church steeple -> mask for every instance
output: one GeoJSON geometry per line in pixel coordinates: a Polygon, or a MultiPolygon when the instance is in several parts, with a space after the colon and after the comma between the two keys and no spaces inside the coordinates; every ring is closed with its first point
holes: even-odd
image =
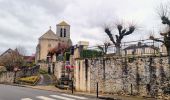
{"type": "Polygon", "coordinates": [[[57,31],[56,29],[56,33],[59,37],[64,38],[70,38],[70,25],[68,24],[64,21],[60,22],[60,23],[56,25],[57,31]]]}

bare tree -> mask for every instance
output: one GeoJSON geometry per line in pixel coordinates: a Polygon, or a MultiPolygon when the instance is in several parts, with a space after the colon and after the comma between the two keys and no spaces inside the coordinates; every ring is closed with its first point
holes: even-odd
{"type": "Polygon", "coordinates": [[[108,49],[111,44],[109,41],[105,41],[104,43],[103,41],[103,45],[99,45],[97,46],[99,50],[100,49],[104,55],[107,54],[108,49]]]}
{"type": "Polygon", "coordinates": [[[150,38],[151,39],[155,41],[160,42],[164,44],[166,48],[168,56],[169,56],[169,65],[170,63],[170,19],[168,15],[169,15],[170,11],[168,7],[168,6],[161,4],[161,6],[159,8],[159,12],[158,13],[161,19],[163,25],[164,25],[168,26],[166,31],[159,34],[162,36],[163,36],[163,40],[161,40],[157,38],[155,38],[155,37],[151,35],[150,38]]]}
{"type": "Polygon", "coordinates": [[[15,67],[20,68],[18,69],[22,69],[25,63],[23,55],[22,55],[18,52],[18,48],[14,49],[16,50],[12,50],[8,52],[3,56],[1,57],[1,61],[3,66],[7,68],[5,69],[8,71],[13,71],[15,67]]]}
{"type": "Polygon", "coordinates": [[[120,55],[121,43],[122,39],[126,36],[131,34],[136,30],[136,26],[132,24],[132,26],[131,24],[128,28],[124,28],[123,24],[117,24],[116,27],[117,31],[118,29],[118,34],[113,33],[112,34],[111,28],[107,27],[105,28],[105,32],[109,37],[112,43],[115,45],[116,49],[116,54],[119,55],[120,55]],[[112,35],[114,34],[114,36],[112,35]]]}
{"type": "Polygon", "coordinates": [[[16,50],[20,55],[25,56],[27,53],[26,49],[22,46],[18,46],[17,45],[16,50]]]}
{"type": "MultiPolygon", "coordinates": [[[[157,38],[155,38],[155,37],[151,35],[150,38],[151,39],[155,41],[160,42],[164,44],[166,48],[168,57],[169,70],[169,74],[170,72],[170,19],[168,15],[169,15],[170,11],[170,8],[169,10],[168,6],[161,4],[160,8],[158,10],[159,12],[158,13],[162,22],[162,24],[168,26],[166,31],[159,34],[163,37],[163,40],[161,40],[157,38]]],[[[170,78],[170,74],[169,75],[170,78]]]]}

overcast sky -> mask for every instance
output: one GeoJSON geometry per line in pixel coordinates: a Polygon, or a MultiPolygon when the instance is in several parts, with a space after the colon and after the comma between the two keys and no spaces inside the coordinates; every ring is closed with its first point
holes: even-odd
{"type": "Polygon", "coordinates": [[[28,54],[32,54],[35,52],[36,46],[38,42],[38,38],[42,35],[48,30],[50,25],[55,33],[56,31],[56,24],[64,20],[71,25],[71,38],[74,44],[81,40],[89,41],[90,45],[101,44],[107,37],[103,30],[104,25],[116,23],[118,20],[127,23],[133,22],[139,27],[138,31],[124,39],[124,41],[134,40],[141,39],[146,39],[149,35],[149,31],[158,30],[162,25],[156,9],[161,3],[165,3],[169,0],[0,0],[0,44],[1,50],[0,48],[0,53],[4,52],[7,48],[14,48],[18,46],[22,46],[26,49],[28,54]]]}

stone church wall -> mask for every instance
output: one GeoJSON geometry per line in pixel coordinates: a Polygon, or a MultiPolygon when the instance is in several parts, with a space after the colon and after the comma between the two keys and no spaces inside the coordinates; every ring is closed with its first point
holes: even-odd
{"type": "Polygon", "coordinates": [[[96,84],[98,81],[99,85],[99,92],[102,93],[107,93],[125,95],[133,95],[148,96],[160,98],[168,98],[166,94],[167,92],[166,90],[169,88],[168,83],[170,74],[168,62],[168,57],[130,57],[132,58],[125,57],[127,58],[105,58],[85,59],[77,59],[74,64],[76,67],[74,72],[75,80],[75,87],[77,91],[96,92],[96,84]]]}
{"type": "Polygon", "coordinates": [[[40,43],[40,59],[38,60],[42,60],[46,61],[46,60],[48,53],[49,49],[53,48],[57,46],[58,46],[59,41],[52,40],[48,39],[43,39],[45,40],[41,40],[40,43]]]}

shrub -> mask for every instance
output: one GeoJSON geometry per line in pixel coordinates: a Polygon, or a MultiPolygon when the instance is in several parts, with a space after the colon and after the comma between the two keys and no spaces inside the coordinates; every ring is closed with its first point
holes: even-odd
{"type": "Polygon", "coordinates": [[[102,52],[101,51],[93,50],[83,50],[82,52],[81,50],[80,57],[83,58],[87,58],[100,57],[102,56],[102,52]]]}
{"type": "Polygon", "coordinates": [[[31,76],[29,77],[19,78],[18,81],[22,83],[23,81],[23,83],[34,84],[39,80],[39,76],[31,76]]]}

